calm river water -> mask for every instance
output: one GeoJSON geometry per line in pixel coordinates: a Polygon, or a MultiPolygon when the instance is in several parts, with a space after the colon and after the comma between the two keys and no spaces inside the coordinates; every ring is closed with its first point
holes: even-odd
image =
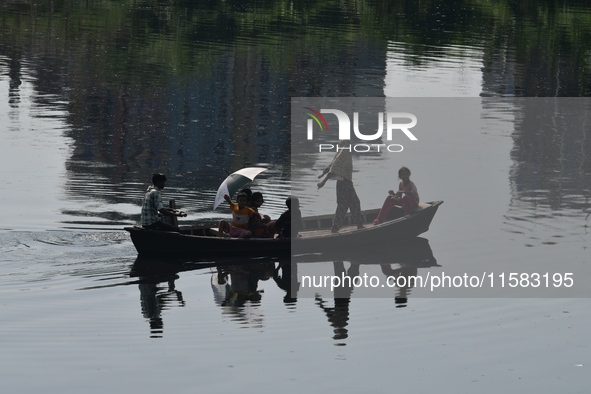
{"type": "Polygon", "coordinates": [[[282,393],[333,391],[352,393],[392,390],[456,393],[540,392],[587,393],[591,360],[587,338],[591,323],[588,252],[591,187],[591,138],[587,137],[591,106],[591,8],[585,1],[435,1],[338,1],[78,2],[0,1],[0,133],[4,147],[0,160],[5,173],[0,225],[0,383],[6,392],[228,392],[237,390],[282,393]],[[362,264],[363,270],[381,276],[388,273],[469,275],[524,273],[572,274],[576,291],[563,293],[554,288],[474,289],[437,297],[422,288],[398,287],[364,297],[357,288],[345,295],[293,291],[290,270],[297,263],[274,259],[244,259],[177,262],[140,260],[123,226],[138,222],[142,197],[153,172],[165,172],[169,179],[164,194],[189,214],[184,223],[215,223],[229,212],[211,209],[217,188],[227,173],[249,165],[269,167],[251,186],[265,194],[264,212],[277,218],[294,186],[310,185],[302,196],[304,214],[333,213],[335,183],[317,191],[313,184],[333,154],[319,155],[304,168],[292,164],[291,97],[389,97],[424,111],[418,141],[396,155],[354,155],[354,181],[364,208],[378,208],[387,190],[396,187],[398,167],[409,166],[423,201],[445,200],[427,233],[413,243],[398,247],[382,261],[298,262],[299,275],[317,267],[333,273],[362,264]]]}

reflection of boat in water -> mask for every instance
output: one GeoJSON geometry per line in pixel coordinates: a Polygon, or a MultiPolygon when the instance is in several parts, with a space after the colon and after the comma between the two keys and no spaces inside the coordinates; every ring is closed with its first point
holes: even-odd
{"type": "MultiPolygon", "coordinates": [[[[385,298],[393,298],[397,308],[406,307],[411,291],[415,284],[412,278],[416,276],[420,268],[438,267],[437,262],[427,239],[421,238],[416,238],[403,243],[377,252],[360,251],[356,253],[315,255],[316,260],[324,260],[328,257],[333,259],[333,274],[337,277],[347,276],[352,277],[360,277],[364,274],[361,265],[378,265],[383,276],[382,281],[386,278],[394,278],[402,285],[387,289],[387,296],[382,293],[370,293],[368,295],[374,297],[380,294],[385,298]],[[345,267],[345,262],[349,262],[349,268],[345,267]]],[[[333,339],[340,342],[348,337],[349,307],[356,288],[349,283],[343,282],[334,288],[332,297],[334,305],[330,306],[321,294],[315,294],[315,301],[319,308],[323,310],[334,332],[333,339]]],[[[345,345],[342,341],[338,345],[345,345]]],[[[299,256],[304,258],[309,256],[299,256]]]]}
{"type": "MultiPolygon", "coordinates": [[[[348,326],[351,302],[355,295],[362,297],[394,298],[396,308],[406,307],[411,292],[415,284],[412,278],[417,276],[419,269],[439,266],[434,256],[428,240],[420,237],[378,251],[365,248],[357,251],[332,252],[294,256],[293,261],[301,262],[298,267],[305,268],[312,264],[307,263],[322,263],[323,268],[330,267],[330,274],[340,279],[344,276],[352,278],[364,276],[367,272],[363,268],[373,268],[373,271],[379,270],[382,282],[388,277],[394,278],[403,285],[377,289],[361,289],[353,284],[354,282],[341,281],[328,294],[322,289],[313,289],[312,293],[304,288],[303,275],[298,274],[300,294],[306,296],[314,296],[315,304],[324,312],[329,323],[333,329],[333,340],[341,341],[348,337],[348,326]],[[369,290],[365,294],[360,290],[369,290]]],[[[343,341],[337,345],[344,345],[343,341]]]]}
{"type": "Polygon", "coordinates": [[[136,259],[129,273],[130,277],[147,278],[157,279],[158,278],[165,278],[172,275],[176,275],[181,272],[186,271],[190,271],[209,268],[220,263],[211,259],[191,259],[179,257],[164,258],[159,256],[151,256],[139,255],[136,259]]]}
{"type": "Polygon", "coordinates": [[[151,337],[163,337],[164,328],[163,311],[175,307],[185,307],[185,302],[182,292],[176,289],[175,283],[181,272],[202,270],[206,272],[211,272],[211,284],[215,304],[221,307],[224,315],[229,315],[233,319],[254,326],[262,324],[262,314],[259,307],[261,292],[258,287],[259,281],[266,281],[276,277],[276,263],[281,265],[284,260],[272,258],[233,258],[213,260],[164,259],[153,257],[138,256],[129,273],[130,277],[138,279],[131,283],[138,285],[140,292],[140,299],[142,315],[147,319],[150,325],[151,337]]]}
{"type": "MultiPolygon", "coordinates": [[[[354,298],[363,296],[355,286],[338,285],[330,294],[318,292],[307,293],[302,287],[301,272],[314,265],[319,265],[330,270],[333,275],[362,275],[365,268],[370,268],[383,276],[410,277],[417,274],[419,269],[439,267],[427,239],[418,237],[379,251],[365,250],[317,253],[277,258],[229,258],[210,260],[165,259],[138,257],[130,272],[130,276],[139,278],[134,283],[139,283],[142,313],[149,322],[152,337],[162,336],[164,327],[163,312],[174,306],[185,306],[186,301],[180,291],[175,288],[174,282],[183,271],[205,270],[212,292],[214,304],[219,308],[223,317],[246,327],[260,328],[264,326],[264,317],[268,313],[263,306],[264,299],[275,293],[269,286],[280,288],[285,307],[295,311],[298,303],[307,298],[322,310],[334,332],[333,338],[341,345],[348,336],[350,312],[350,305],[354,298]]],[[[404,286],[387,289],[380,297],[394,299],[396,307],[406,306],[414,284],[409,279],[404,286]]]]}
{"type": "MultiPolygon", "coordinates": [[[[427,231],[438,208],[443,202],[438,201],[429,203],[422,203],[421,209],[409,215],[403,216],[399,214],[378,225],[372,224],[380,209],[362,211],[362,217],[366,228],[358,229],[353,224],[346,225],[337,233],[331,233],[332,215],[325,215],[303,218],[303,229],[300,233],[300,237],[292,239],[252,238],[246,239],[219,237],[216,229],[206,226],[193,226],[181,227],[179,233],[148,230],[138,226],[125,228],[130,234],[135,247],[140,255],[194,256],[261,255],[277,255],[318,251],[347,247],[354,248],[371,244],[378,246],[411,239],[427,231]]],[[[393,214],[400,211],[394,209],[393,214]]],[[[350,214],[346,220],[350,222],[350,214]]]]}
{"type": "Polygon", "coordinates": [[[331,250],[320,253],[306,253],[292,256],[292,262],[298,263],[336,261],[345,261],[354,262],[359,265],[364,264],[394,264],[407,265],[419,268],[425,268],[437,266],[437,261],[434,256],[428,240],[421,237],[417,237],[406,241],[388,245],[382,248],[374,248],[370,245],[363,247],[352,249],[331,250]]]}

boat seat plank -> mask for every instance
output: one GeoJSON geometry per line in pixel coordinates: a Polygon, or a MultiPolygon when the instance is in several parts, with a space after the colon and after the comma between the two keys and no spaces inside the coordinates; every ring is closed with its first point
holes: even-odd
{"type": "MultiPolygon", "coordinates": [[[[330,228],[326,228],[322,229],[312,230],[303,231],[299,233],[300,238],[307,238],[327,236],[335,234],[331,232],[330,228]]],[[[339,230],[338,234],[348,233],[359,229],[354,225],[348,225],[343,227],[339,230]]]]}

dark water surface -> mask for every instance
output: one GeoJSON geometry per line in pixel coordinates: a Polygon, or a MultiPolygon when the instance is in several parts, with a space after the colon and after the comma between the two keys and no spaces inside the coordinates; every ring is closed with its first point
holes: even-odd
{"type": "MultiPolygon", "coordinates": [[[[384,192],[396,185],[396,171],[402,164],[410,167],[423,200],[446,200],[416,254],[379,262],[393,270],[448,272],[576,272],[575,281],[587,282],[591,183],[591,139],[587,137],[591,90],[591,8],[585,1],[464,1],[168,2],[52,2],[0,1],[0,135],[4,144],[0,162],[5,172],[0,225],[0,381],[4,390],[22,393],[53,392],[226,392],[238,390],[265,392],[361,392],[396,389],[412,392],[586,392],[589,385],[588,329],[591,322],[588,298],[528,298],[483,297],[475,292],[462,298],[428,298],[419,289],[393,288],[390,296],[377,298],[301,297],[289,290],[291,262],[274,259],[170,262],[140,260],[123,227],[138,222],[142,196],[153,171],[165,172],[170,177],[164,193],[189,214],[184,223],[214,223],[229,213],[210,209],[219,183],[230,172],[249,165],[269,167],[252,186],[265,194],[264,213],[277,217],[291,189],[290,97],[472,97],[465,116],[480,126],[451,132],[435,126],[401,156],[355,157],[355,180],[364,208],[378,207],[385,196],[366,186],[383,184],[384,192]],[[504,107],[506,101],[481,101],[477,98],[576,97],[528,107],[517,113],[504,107]],[[476,101],[479,111],[468,110],[476,101]]],[[[334,202],[334,184],[303,197],[305,213],[318,213],[317,199],[334,202]]],[[[313,183],[329,156],[313,163],[298,181],[313,183]]],[[[314,262],[296,266],[301,273],[314,262]]],[[[329,270],[342,268],[331,261],[329,270]]]]}

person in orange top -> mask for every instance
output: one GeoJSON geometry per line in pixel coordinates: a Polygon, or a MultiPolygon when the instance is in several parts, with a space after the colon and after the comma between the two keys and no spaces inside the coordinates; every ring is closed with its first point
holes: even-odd
{"type": "Polygon", "coordinates": [[[232,219],[231,224],[224,220],[221,220],[218,228],[219,236],[222,237],[227,233],[232,237],[243,238],[249,238],[253,234],[248,229],[249,219],[255,214],[254,210],[246,205],[248,200],[246,193],[239,193],[236,197],[236,203],[233,203],[228,195],[224,195],[225,201],[229,203],[232,214],[232,219]]]}

